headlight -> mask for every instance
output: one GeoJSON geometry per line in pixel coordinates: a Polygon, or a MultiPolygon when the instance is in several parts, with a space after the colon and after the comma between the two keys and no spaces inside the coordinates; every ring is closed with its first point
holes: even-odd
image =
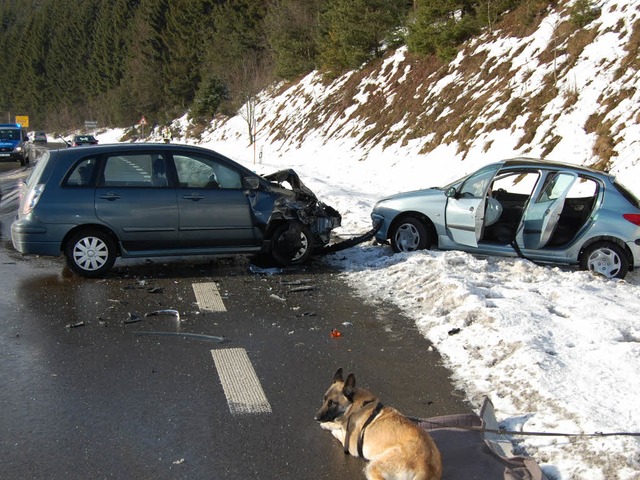
{"type": "Polygon", "coordinates": [[[23,147],[19,146],[14,149],[18,152],[22,151],[22,148],[23,147]]]}

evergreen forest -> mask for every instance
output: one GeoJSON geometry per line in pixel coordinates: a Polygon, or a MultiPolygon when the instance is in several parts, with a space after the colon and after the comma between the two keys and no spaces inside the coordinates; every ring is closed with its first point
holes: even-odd
{"type": "MultiPolygon", "coordinates": [[[[498,28],[504,12],[518,8],[527,13],[520,16],[523,29],[554,0],[0,0],[0,122],[18,115],[29,115],[31,128],[53,130],[79,127],[87,120],[95,120],[102,126],[125,126],[135,124],[143,114],[151,124],[164,124],[188,111],[192,118],[204,122],[218,114],[231,114],[266,86],[278,80],[293,80],[316,69],[331,77],[374,61],[390,49],[406,44],[411,55],[428,56],[440,63],[453,59],[461,42],[489,29],[498,28]]],[[[582,13],[589,12],[590,0],[578,0],[582,13]]]]}

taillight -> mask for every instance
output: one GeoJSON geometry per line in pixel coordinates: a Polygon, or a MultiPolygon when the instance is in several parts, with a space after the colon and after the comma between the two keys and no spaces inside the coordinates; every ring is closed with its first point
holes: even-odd
{"type": "Polygon", "coordinates": [[[45,188],[45,184],[37,184],[32,188],[27,190],[24,196],[21,201],[20,210],[20,215],[28,215],[33,209],[37,204],[45,188]]]}
{"type": "Polygon", "coordinates": [[[623,217],[628,221],[638,226],[640,226],[640,214],[623,214],[623,217]]]}

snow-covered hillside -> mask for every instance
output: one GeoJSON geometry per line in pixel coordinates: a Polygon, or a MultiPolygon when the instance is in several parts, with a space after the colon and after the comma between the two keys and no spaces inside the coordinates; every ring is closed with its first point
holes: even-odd
{"type": "MultiPolygon", "coordinates": [[[[570,24],[564,1],[559,10],[550,10],[535,31],[517,36],[505,29],[493,31],[465,46],[451,66],[441,67],[428,60],[412,58],[404,48],[391,53],[380,64],[325,82],[316,71],[292,85],[278,85],[259,96],[257,107],[257,144],[248,146],[247,125],[242,116],[217,120],[196,138],[186,116],[174,122],[175,141],[204,144],[264,174],[287,165],[295,168],[320,198],[343,213],[342,235],[363,232],[370,227],[369,213],[375,201],[391,193],[443,184],[491,161],[523,155],[607,167],[640,197],[640,5],[637,0],[601,0],[601,16],[581,30],[570,24]]],[[[477,406],[486,393],[494,402],[501,420],[508,429],[566,432],[640,432],[640,272],[630,273],[624,281],[611,281],[569,268],[542,267],[520,259],[481,259],[459,252],[430,251],[393,255],[390,248],[365,244],[327,258],[367,299],[397,303],[442,354],[460,387],[477,406]],[[460,328],[458,335],[448,335],[449,330],[460,328]]],[[[534,437],[512,438],[519,447],[537,459],[550,479],[640,479],[640,436],[573,439],[562,437],[534,437]]]]}

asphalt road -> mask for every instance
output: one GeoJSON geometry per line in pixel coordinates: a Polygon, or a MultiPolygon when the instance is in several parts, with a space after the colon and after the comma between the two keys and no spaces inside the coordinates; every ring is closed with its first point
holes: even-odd
{"type": "MultiPolygon", "coordinates": [[[[315,260],[309,267],[270,275],[250,272],[250,257],[155,259],[151,261],[117,261],[114,271],[104,280],[88,280],[70,274],[62,258],[22,257],[11,248],[9,230],[14,204],[4,202],[0,210],[0,363],[0,447],[4,478],[19,479],[151,478],[158,479],[364,479],[362,460],[344,455],[338,442],[312,419],[337,367],[356,374],[358,383],[378,393],[383,402],[415,417],[468,412],[470,408],[454,388],[440,359],[407,318],[391,305],[367,303],[355,295],[339,274],[315,260]],[[144,314],[164,309],[176,310],[181,318],[167,314],[148,316],[144,314]],[[343,334],[336,339],[329,333],[336,328],[343,334]],[[214,337],[183,337],[184,333],[214,337]]],[[[1,166],[0,185],[12,186],[15,175],[1,166]]]]}

